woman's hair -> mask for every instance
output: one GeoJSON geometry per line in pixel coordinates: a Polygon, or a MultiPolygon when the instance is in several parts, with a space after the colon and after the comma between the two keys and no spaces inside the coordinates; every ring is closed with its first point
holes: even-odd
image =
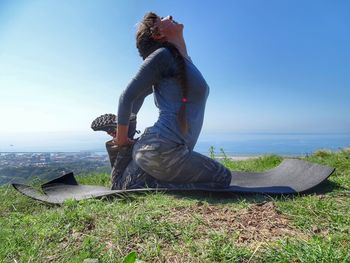
{"type": "Polygon", "coordinates": [[[160,41],[154,40],[153,35],[158,33],[158,29],[155,25],[158,17],[154,12],[150,12],[145,15],[143,19],[140,23],[136,35],[136,45],[140,55],[143,59],[143,60],[156,50],[161,47],[166,47],[171,53],[175,59],[178,69],[178,73],[176,77],[181,87],[182,95],[182,104],[177,114],[177,118],[180,128],[181,132],[184,134],[188,132],[188,124],[186,118],[186,111],[187,93],[188,89],[185,59],[174,45],[166,41],[160,41]]]}

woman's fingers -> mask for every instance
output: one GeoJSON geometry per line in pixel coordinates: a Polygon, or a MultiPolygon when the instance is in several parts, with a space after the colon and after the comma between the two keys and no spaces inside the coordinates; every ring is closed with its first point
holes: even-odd
{"type": "Polygon", "coordinates": [[[107,132],[110,136],[115,137],[116,137],[116,132],[107,132]]]}
{"type": "Polygon", "coordinates": [[[130,138],[123,139],[125,140],[115,137],[114,137],[113,141],[115,145],[120,146],[118,147],[129,145],[131,145],[135,143],[135,141],[130,139],[130,138]]]}

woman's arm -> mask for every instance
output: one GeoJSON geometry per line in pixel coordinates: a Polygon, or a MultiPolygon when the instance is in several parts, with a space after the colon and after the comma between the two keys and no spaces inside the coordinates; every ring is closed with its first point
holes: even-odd
{"type": "MultiPolygon", "coordinates": [[[[119,125],[121,124],[117,125],[117,129],[115,135],[115,137],[118,133],[120,135],[116,137],[117,141],[116,142],[117,145],[125,145],[133,142],[128,139],[129,128],[128,130],[128,125],[119,125]]],[[[146,97],[153,92],[152,87],[149,88],[151,89],[145,90],[145,93],[140,95],[135,101],[133,104],[132,109],[132,113],[136,115],[139,111],[146,97]]]]}
{"type": "MultiPolygon", "coordinates": [[[[162,77],[168,73],[171,66],[174,65],[174,59],[169,50],[165,48],[159,48],[146,58],[136,75],[121,95],[119,99],[117,127],[117,133],[116,144],[120,146],[130,143],[127,136],[128,134],[128,127],[130,115],[134,108],[134,103],[139,100],[143,101],[146,96],[152,92],[152,86],[158,82],[162,77]]],[[[139,110],[142,104],[138,107],[137,111],[139,110]]]]}

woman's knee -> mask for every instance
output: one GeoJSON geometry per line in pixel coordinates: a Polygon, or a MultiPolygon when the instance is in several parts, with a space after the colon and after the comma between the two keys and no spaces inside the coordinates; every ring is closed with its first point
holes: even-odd
{"type": "Polygon", "coordinates": [[[217,163],[217,169],[215,174],[213,177],[213,181],[221,185],[223,186],[221,187],[227,187],[229,186],[231,182],[232,174],[230,170],[222,164],[221,163],[217,163]]]}
{"type": "Polygon", "coordinates": [[[232,178],[232,174],[230,170],[227,167],[226,170],[224,177],[223,175],[223,185],[228,187],[231,183],[232,178]]]}

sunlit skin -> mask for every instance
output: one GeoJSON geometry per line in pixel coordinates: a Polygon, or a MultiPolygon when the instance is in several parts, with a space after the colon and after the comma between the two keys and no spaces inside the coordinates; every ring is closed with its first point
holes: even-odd
{"type": "Polygon", "coordinates": [[[158,27],[158,33],[153,36],[154,39],[160,41],[160,42],[165,41],[167,41],[175,45],[179,51],[184,57],[188,58],[188,56],[185,41],[183,35],[183,33],[184,25],[175,21],[172,16],[168,16],[163,18],[159,18],[155,25],[158,27]]]}
{"type": "MultiPolygon", "coordinates": [[[[184,58],[189,58],[183,34],[184,25],[175,21],[171,15],[164,17],[159,17],[155,25],[158,29],[157,33],[153,34],[153,38],[158,41],[162,42],[166,41],[172,43],[179,51],[184,58]]],[[[128,125],[117,125],[116,132],[115,134],[108,133],[115,138],[113,140],[117,146],[122,146],[134,143],[134,141],[128,138],[128,125]]]]}

